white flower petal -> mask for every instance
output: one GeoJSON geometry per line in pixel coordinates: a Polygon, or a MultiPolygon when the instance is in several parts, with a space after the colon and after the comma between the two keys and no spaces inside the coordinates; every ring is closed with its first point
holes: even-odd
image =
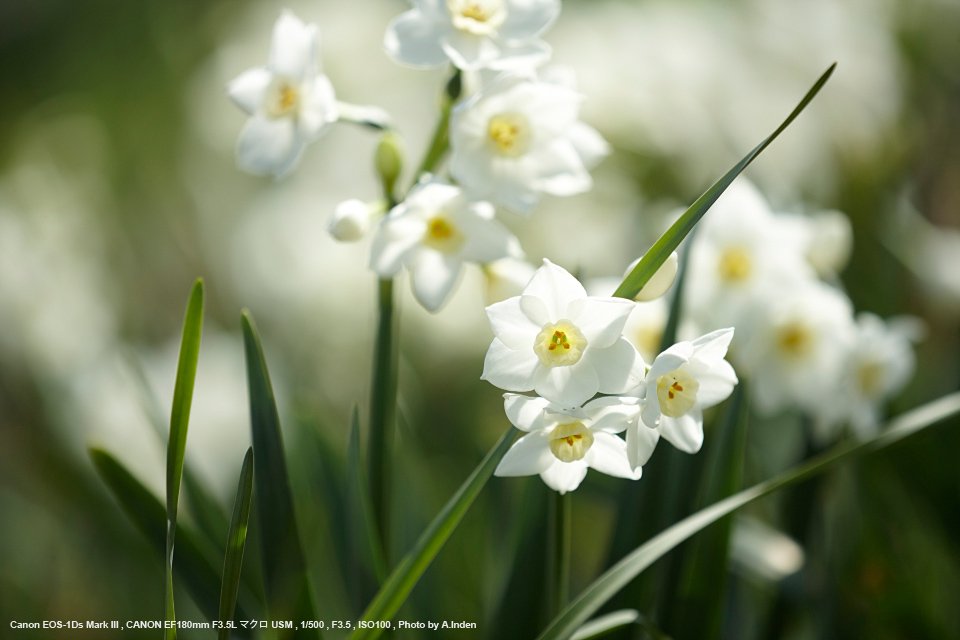
{"type": "Polygon", "coordinates": [[[630,424],[638,419],[640,408],[638,400],[632,397],[605,396],[588,402],[583,408],[590,421],[589,427],[592,432],[619,433],[625,430],[630,424]]]}
{"type": "Polygon", "coordinates": [[[486,64],[488,68],[494,70],[512,71],[536,68],[548,62],[552,54],[552,47],[544,41],[536,40],[520,44],[501,43],[499,56],[486,64]]]}
{"type": "Polygon", "coordinates": [[[388,27],[383,44],[385,50],[393,59],[403,64],[421,68],[437,67],[446,63],[448,58],[441,45],[441,40],[450,27],[424,14],[420,9],[413,9],[402,14],[393,20],[388,27]]]}
{"type": "Polygon", "coordinates": [[[660,437],[660,432],[656,429],[648,427],[641,423],[636,423],[627,430],[626,441],[627,453],[629,462],[632,468],[638,472],[642,466],[646,464],[655,449],[660,437]]]}
{"type": "Polygon", "coordinates": [[[582,460],[568,463],[565,463],[555,458],[553,464],[547,469],[539,474],[544,482],[552,489],[559,492],[561,495],[574,490],[581,484],[587,473],[588,469],[588,465],[582,460]]]}
{"type": "Polygon", "coordinates": [[[688,362],[694,351],[692,344],[688,342],[681,342],[673,345],[656,357],[646,377],[655,384],[657,379],[661,376],[669,373],[677,369],[688,362]]]}
{"type": "Polygon", "coordinates": [[[338,109],[334,89],[328,78],[323,75],[318,75],[302,97],[302,103],[298,119],[298,123],[301,131],[307,140],[314,140],[322,134],[325,128],[337,120],[338,116],[338,109]]]}
{"type": "Polygon", "coordinates": [[[718,404],[729,397],[738,381],[736,374],[732,366],[726,360],[721,360],[709,370],[696,376],[699,386],[697,393],[697,405],[701,408],[708,408],[718,404]]]}
{"type": "Polygon", "coordinates": [[[284,10],[275,24],[271,43],[269,68],[273,73],[295,81],[302,80],[317,73],[317,25],[305,23],[288,10],[284,10]]]}
{"type": "Polygon", "coordinates": [[[511,349],[498,339],[494,338],[485,357],[483,374],[481,378],[502,389],[511,391],[524,392],[533,390],[535,385],[534,379],[535,373],[540,366],[539,360],[531,348],[518,350],[511,349]]]}
{"type": "Polygon", "coordinates": [[[724,328],[712,332],[696,339],[691,343],[695,347],[694,353],[691,359],[701,361],[710,364],[724,359],[734,334],[734,328],[724,328]]]}
{"type": "Polygon", "coordinates": [[[500,50],[488,37],[480,36],[454,29],[445,34],[441,39],[441,45],[443,50],[455,66],[464,70],[476,70],[499,58],[500,50]]]}
{"type": "Polygon", "coordinates": [[[543,327],[545,324],[558,320],[552,316],[545,302],[541,299],[533,295],[520,295],[519,300],[520,308],[524,314],[538,329],[543,327]]]}
{"type": "Polygon", "coordinates": [[[662,436],[677,448],[687,453],[695,453],[699,451],[703,442],[703,425],[702,414],[699,407],[695,406],[688,413],[678,418],[674,418],[667,416],[661,416],[659,430],[662,436]]]}
{"type": "Polygon", "coordinates": [[[408,267],[411,275],[412,289],[417,300],[430,312],[437,312],[449,298],[459,280],[463,270],[463,264],[459,257],[446,255],[431,249],[421,249],[415,253],[408,267]]]}
{"type": "Polygon", "coordinates": [[[578,121],[568,129],[567,136],[581,159],[585,167],[589,168],[593,167],[612,152],[611,146],[600,134],[596,129],[584,123],[578,121]]]}
{"type": "Polygon", "coordinates": [[[535,151],[531,151],[525,159],[529,163],[536,165],[539,178],[536,183],[537,188],[546,193],[559,196],[567,196],[585,192],[592,188],[593,181],[582,160],[570,140],[561,138],[535,151]]]}
{"type": "Polygon", "coordinates": [[[622,334],[625,323],[635,306],[633,302],[625,299],[608,297],[604,298],[596,297],[588,297],[574,300],[568,307],[567,311],[569,315],[568,319],[575,323],[586,338],[591,348],[606,348],[611,346],[622,334]]]}
{"type": "Polygon", "coordinates": [[[534,324],[521,309],[521,297],[515,297],[486,307],[486,312],[492,329],[496,337],[509,347],[515,349],[532,349],[536,337],[540,330],[541,325],[534,324]]]}
{"type": "Polygon", "coordinates": [[[565,270],[544,258],[543,266],[536,272],[524,291],[524,295],[537,297],[545,303],[550,317],[553,322],[566,318],[568,308],[573,301],[586,297],[586,292],[580,282],[565,270]]]}
{"type": "Polygon", "coordinates": [[[597,373],[600,393],[615,394],[625,393],[636,387],[643,381],[645,372],[645,365],[639,353],[631,343],[621,335],[609,348],[594,348],[589,345],[582,359],[588,361],[597,373]]]}
{"type": "Polygon", "coordinates": [[[423,221],[408,214],[407,204],[401,203],[379,225],[373,239],[371,250],[370,266],[380,277],[387,278],[397,275],[406,261],[410,258],[412,252],[417,248],[425,230],[425,225],[423,221]]]}
{"type": "MultiPolygon", "coordinates": [[[[577,407],[592,398],[599,391],[599,382],[597,374],[592,365],[585,359],[581,359],[576,365],[556,367],[539,367],[534,374],[534,387],[538,394],[556,404],[566,408],[577,407]]],[[[531,348],[530,353],[536,358],[531,348]]]]}
{"type": "Polygon", "coordinates": [[[520,430],[529,432],[546,429],[552,427],[556,421],[548,417],[545,412],[550,405],[549,401],[542,397],[513,394],[504,394],[504,406],[506,414],[511,423],[520,430]]]}
{"type": "MultiPolygon", "coordinates": [[[[507,257],[514,257],[521,258],[524,254],[516,237],[497,220],[484,218],[471,212],[457,217],[456,221],[466,237],[466,241],[460,251],[462,258],[467,261],[482,263],[490,262],[507,257]]],[[[491,207],[489,203],[477,203],[491,207]]]]}
{"type": "Polygon", "coordinates": [[[606,433],[595,433],[593,444],[584,456],[584,460],[589,467],[611,476],[630,479],[638,478],[628,459],[626,444],[619,436],[606,433]]]}
{"type": "Polygon", "coordinates": [[[560,0],[507,0],[508,10],[507,18],[498,30],[498,37],[509,41],[526,40],[535,37],[547,30],[560,14],[560,0]]]}
{"type": "Polygon", "coordinates": [[[241,131],[237,152],[237,163],[244,170],[254,174],[261,175],[272,173],[278,176],[284,174],[292,168],[299,159],[305,144],[298,134],[293,120],[287,118],[279,119],[269,119],[261,117],[252,117],[241,131]]]}
{"type": "Polygon", "coordinates": [[[267,89],[272,80],[272,75],[265,67],[257,67],[246,70],[229,83],[227,87],[227,94],[238,106],[250,115],[255,115],[262,107],[267,89]]]}
{"type": "Polygon", "coordinates": [[[538,431],[524,436],[515,442],[504,456],[495,470],[494,475],[503,477],[528,476],[545,472],[556,459],[551,452],[546,432],[538,431]]]}

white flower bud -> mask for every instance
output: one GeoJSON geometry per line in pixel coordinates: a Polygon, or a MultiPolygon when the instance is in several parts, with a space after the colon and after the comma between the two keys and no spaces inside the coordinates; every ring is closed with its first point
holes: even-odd
{"type": "Polygon", "coordinates": [[[811,233],[810,244],[807,251],[807,259],[820,276],[827,276],[837,274],[847,265],[852,251],[853,240],[851,223],[846,215],[838,211],[824,211],[812,217],[810,221],[811,233]]]}
{"type": "MultiPolygon", "coordinates": [[[[672,252],[671,254],[637,294],[633,300],[640,302],[645,302],[657,299],[663,296],[670,288],[673,284],[676,278],[678,270],[678,253],[672,252]]],[[[640,257],[625,270],[624,277],[626,278],[640,262],[640,257]]]]}
{"type": "Polygon", "coordinates": [[[355,242],[366,236],[370,229],[371,213],[369,206],[365,203],[356,199],[351,199],[342,202],[337,206],[327,228],[331,236],[336,240],[342,242],[355,242]]]}

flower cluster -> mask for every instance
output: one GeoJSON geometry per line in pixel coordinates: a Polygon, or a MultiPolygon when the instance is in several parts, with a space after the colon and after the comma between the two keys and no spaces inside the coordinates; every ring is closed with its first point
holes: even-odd
{"type": "Polygon", "coordinates": [[[588,296],[583,286],[565,270],[546,259],[520,295],[489,306],[487,312],[495,337],[487,353],[482,378],[509,392],[537,391],[538,397],[505,394],[505,410],[512,424],[528,434],[519,439],[495,471],[500,476],[540,474],[546,484],[561,493],[575,489],[583,479],[588,467],[618,477],[638,479],[661,435],[682,451],[696,453],[703,443],[703,411],[728,397],[737,381],[733,368],[723,359],[734,332],[724,328],[690,342],[679,342],[657,356],[648,369],[640,353],[622,334],[636,303],[626,299],[588,296]],[[626,431],[626,440],[615,435],[626,431]]]}

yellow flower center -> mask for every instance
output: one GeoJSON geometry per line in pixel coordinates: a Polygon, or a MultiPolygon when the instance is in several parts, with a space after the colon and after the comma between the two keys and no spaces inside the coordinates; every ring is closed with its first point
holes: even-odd
{"type": "Polygon", "coordinates": [[[549,448],[556,458],[563,462],[572,462],[583,458],[594,442],[594,437],[591,431],[578,421],[570,424],[561,424],[554,428],[549,436],[549,448]]]}
{"type": "Polygon", "coordinates": [[[455,28],[476,35],[492,35],[500,25],[501,26],[506,18],[507,11],[502,0],[447,0],[447,7],[455,28]]]}
{"type": "Polygon", "coordinates": [[[448,254],[456,253],[462,245],[465,239],[463,235],[457,227],[447,218],[440,216],[436,216],[428,221],[426,231],[422,243],[443,253],[448,254]]]}
{"type": "Polygon", "coordinates": [[[555,324],[547,323],[535,339],[534,350],[542,365],[548,367],[571,366],[580,360],[587,345],[587,340],[576,326],[566,320],[562,320],[555,324]]]}
{"type": "Polygon", "coordinates": [[[488,126],[488,139],[494,150],[501,155],[513,157],[519,156],[525,153],[529,145],[530,131],[529,122],[525,116],[515,113],[506,113],[497,115],[490,119],[488,126]]]}
{"type": "Polygon", "coordinates": [[[678,369],[657,379],[657,396],[662,414],[669,417],[678,418],[682,416],[692,409],[696,402],[699,383],[696,379],[683,369],[678,369]]]}
{"type": "Polygon", "coordinates": [[[815,340],[815,336],[809,327],[803,323],[798,321],[792,321],[783,325],[777,330],[776,339],[776,344],[782,353],[791,358],[801,358],[807,355],[813,348],[815,340]]]}
{"type": "Polygon", "coordinates": [[[750,253],[745,249],[741,247],[729,247],[721,254],[718,265],[719,274],[722,280],[728,283],[740,283],[746,280],[752,275],[753,269],[752,259],[750,253]]]}
{"type": "Polygon", "coordinates": [[[864,396],[873,397],[880,395],[885,375],[885,368],[880,362],[874,361],[867,361],[860,365],[857,372],[857,377],[860,389],[864,396]]]}
{"type": "Polygon", "coordinates": [[[277,118],[289,115],[294,113],[299,110],[300,95],[298,87],[293,83],[283,78],[279,78],[272,83],[267,92],[266,109],[267,113],[270,117],[277,118]]]}

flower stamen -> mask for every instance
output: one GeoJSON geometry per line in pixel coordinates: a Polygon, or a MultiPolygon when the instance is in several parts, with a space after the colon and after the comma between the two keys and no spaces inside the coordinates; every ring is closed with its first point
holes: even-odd
{"type": "Polygon", "coordinates": [[[683,369],[678,369],[657,379],[657,395],[662,415],[677,418],[687,413],[695,405],[699,388],[699,382],[683,369]]]}
{"type": "Polygon", "coordinates": [[[529,128],[529,123],[524,115],[512,113],[507,113],[494,116],[490,120],[488,126],[488,138],[495,151],[504,156],[516,157],[524,154],[527,149],[530,135],[529,128]]]}
{"type": "Polygon", "coordinates": [[[556,426],[549,436],[549,446],[555,457],[563,462],[572,462],[583,458],[594,442],[594,437],[591,431],[579,422],[563,424],[556,426]]]}
{"type": "Polygon", "coordinates": [[[562,320],[555,324],[547,323],[535,339],[534,350],[543,365],[549,367],[568,366],[578,363],[588,342],[578,328],[568,321],[562,320]]]}

